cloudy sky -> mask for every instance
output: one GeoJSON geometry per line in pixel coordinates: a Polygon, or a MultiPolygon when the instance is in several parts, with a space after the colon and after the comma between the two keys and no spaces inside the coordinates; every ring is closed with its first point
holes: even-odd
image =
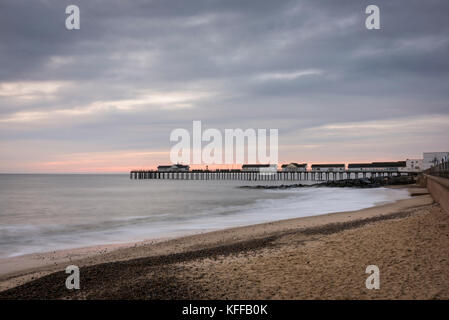
{"type": "Polygon", "coordinates": [[[0,172],[122,172],[169,162],[170,132],[177,128],[191,129],[193,120],[201,120],[204,128],[279,128],[279,162],[350,162],[406,159],[422,157],[422,151],[445,151],[449,149],[449,2],[445,0],[300,0],[294,1],[248,0],[137,0],[131,1],[111,0],[97,1],[63,0],[0,0],[0,172]],[[65,7],[71,4],[79,5],[81,13],[81,30],[69,31],[65,29],[65,7]],[[367,30],[365,8],[370,4],[379,5],[381,12],[381,30],[367,30]]]}

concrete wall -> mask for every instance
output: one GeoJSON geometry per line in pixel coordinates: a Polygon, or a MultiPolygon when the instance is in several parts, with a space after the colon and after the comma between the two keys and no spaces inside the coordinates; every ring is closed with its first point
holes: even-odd
{"type": "Polygon", "coordinates": [[[438,202],[446,213],[449,213],[449,179],[427,175],[424,175],[422,181],[420,181],[422,185],[426,186],[429,192],[435,201],[438,202]]]}

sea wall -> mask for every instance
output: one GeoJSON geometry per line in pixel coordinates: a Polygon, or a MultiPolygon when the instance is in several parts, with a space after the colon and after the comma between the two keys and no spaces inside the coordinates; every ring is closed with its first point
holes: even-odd
{"type": "Polygon", "coordinates": [[[424,174],[421,181],[422,185],[426,186],[429,192],[435,201],[439,203],[444,210],[449,214],[449,179],[438,177],[428,175],[424,174]]]}

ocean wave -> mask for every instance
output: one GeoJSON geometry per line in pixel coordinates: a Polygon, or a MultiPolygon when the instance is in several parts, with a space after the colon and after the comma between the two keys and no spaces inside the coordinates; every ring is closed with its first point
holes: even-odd
{"type": "Polygon", "coordinates": [[[138,202],[133,194],[130,202],[122,203],[120,208],[108,207],[108,199],[102,198],[101,207],[91,209],[93,204],[87,204],[84,210],[90,210],[90,215],[83,211],[76,215],[76,207],[68,208],[69,215],[54,209],[58,214],[52,223],[48,222],[51,217],[47,215],[43,221],[39,214],[40,210],[35,210],[35,224],[29,211],[24,217],[22,224],[18,223],[20,216],[14,216],[15,223],[0,223],[0,257],[13,256],[30,253],[72,248],[103,244],[118,243],[176,235],[198,231],[205,231],[293,218],[325,214],[333,212],[350,211],[371,207],[379,203],[390,202],[408,197],[408,190],[379,188],[375,189],[317,188],[305,188],[278,190],[239,190],[231,185],[226,185],[220,190],[214,191],[206,187],[195,186],[196,190],[179,191],[178,194],[168,193],[159,194],[154,203],[147,201],[138,202]]]}

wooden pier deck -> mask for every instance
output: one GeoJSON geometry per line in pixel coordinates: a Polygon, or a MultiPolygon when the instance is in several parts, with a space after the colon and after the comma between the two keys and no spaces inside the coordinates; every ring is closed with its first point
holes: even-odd
{"type": "Polygon", "coordinates": [[[206,170],[178,171],[168,172],[170,171],[141,170],[134,170],[130,172],[130,179],[175,180],[231,180],[254,181],[329,181],[336,180],[394,176],[417,174],[412,172],[378,171],[371,171],[357,172],[351,171],[327,172],[311,171],[291,172],[279,171],[270,173],[264,172],[249,172],[238,170],[224,170],[210,171],[206,170]]]}

